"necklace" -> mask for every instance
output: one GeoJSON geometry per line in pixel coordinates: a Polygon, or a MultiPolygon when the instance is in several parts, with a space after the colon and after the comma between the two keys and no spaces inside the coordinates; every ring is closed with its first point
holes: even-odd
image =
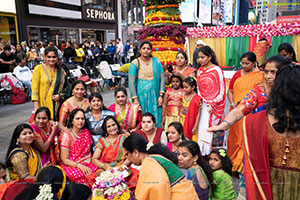
{"type": "Polygon", "coordinates": [[[189,101],[193,98],[194,94],[193,92],[192,94],[188,96],[184,95],[185,100],[188,101],[189,101]]]}
{"type": "Polygon", "coordinates": [[[117,104],[116,110],[117,112],[116,111],[116,116],[120,116],[122,124],[126,116],[129,106],[128,107],[127,102],[125,106],[123,109],[117,104]],[[122,114],[122,110],[123,112],[125,108],[124,117],[122,114]]]}
{"type": "Polygon", "coordinates": [[[145,64],[148,66],[150,62],[149,62],[151,58],[146,61],[143,59],[142,60],[142,56],[141,59],[144,63],[145,64]]]}
{"type": "Polygon", "coordinates": [[[71,127],[70,129],[72,133],[75,137],[76,139],[80,136],[79,135],[75,133],[75,132],[71,127]]]}
{"type": "Polygon", "coordinates": [[[116,148],[116,144],[112,144],[118,139],[118,137],[112,140],[114,141],[112,143],[109,137],[108,137],[106,138],[105,138],[109,144],[110,145],[115,149],[116,148]]]}

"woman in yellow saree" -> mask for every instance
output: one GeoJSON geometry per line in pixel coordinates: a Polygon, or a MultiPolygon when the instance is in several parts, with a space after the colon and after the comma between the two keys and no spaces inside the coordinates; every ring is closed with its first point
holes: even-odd
{"type": "Polygon", "coordinates": [[[30,125],[26,124],[21,124],[16,127],[12,136],[11,142],[7,152],[6,160],[7,172],[7,179],[8,181],[12,180],[31,179],[35,180],[37,173],[42,169],[40,154],[34,149],[33,149],[31,145],[33,142],[34,135],[33,134],[33,130],[30,125]]]}
{"type": "MultiPolygon", "coordinates": [[[[236,72],[232,79],[230,83],[228,94],[227,93],[232,109],[239,104],[239,103],[253,87],[263,82],[263,72],[259,71],[259,70],[256,66],[257,62],[256,61],[256,55],[252,52],[245,52],[241,57],[241,62],[242,70],[236,72]]],[[[237,121],[230,129],[228,137],[228,155],[233,163],[233,167],[232,171],[243,172],[243,162],[242,139],[242,120],[237,121]]]]}

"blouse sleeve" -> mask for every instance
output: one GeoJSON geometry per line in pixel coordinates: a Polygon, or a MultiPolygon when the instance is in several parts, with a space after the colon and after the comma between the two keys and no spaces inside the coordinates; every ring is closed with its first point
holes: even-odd
{"type": "Polygon", "coordinates": [[[64,102],[66,103],[63,103],[60,109],[59,116],[59,122],[65,125],[69,115],[69,110],[65,104],[68,102],[64,102]]]}
{"type": "Polygon", "coordinates": [[[129,79],[129,89],[131,97],[135,97],[137,96],[136,87],[136,83],[137,75],[138,71],[136,65],[132,63],[131,62],[129,69],[128,75],[129,79]]]}
{"type": "Polygon", "coordinates": [[[67,133],[63,132],[61,136],[61,142],[60,146],[64,147],[69,149],[71,145],[71,139],[69,135],[67,133]]]}
{"type": "Polygon", "coordinates": [[[246,115],[253,111],[256,107],[258,103],[257,99],[257,95],[255,91],[253,90],[254,89],[250,90],[244,98],[237,107],[239,109],[240,109],[243,114],[246,115]]]}
{"type": "Polygon", "coordinates": [[[170,186],[168,177],[165,171],[157,161],[156,161],[152,158],[145,158],[142,163],[139,175],[139,180],[137,184],[135,195],[136,195],[136,199],[141,200],[148,200],[148,199],[152,200],[156,199],[165,200],[170,200],[171,198],[171,188],[170,186]]]}
{"type": "Polygon", "coordinates": [[[13,165],[14,168],[19,177],[19,179],[23,179],[29,176],[28,163],[28,157],[25,152],[20,151],[11,156],[11,160],[10,160],[13,165]]]}
{"type": "Polygon", "coordinates": [[[100,149],[101,150],[103,150],[103,146],[100,141],[101,141],[101,138],[100,138],[96,145],[96,147],[100,149]]]}
{"type": "Polygon", "coordinates": [[[40,75],[40,71],[41,67],[39,66],[37,66],[34,70],[33,72],[31,85],[32,95],[31,94],[32,101],[39,101],[39,96],[40,80],[41,76],[40,75]]]}

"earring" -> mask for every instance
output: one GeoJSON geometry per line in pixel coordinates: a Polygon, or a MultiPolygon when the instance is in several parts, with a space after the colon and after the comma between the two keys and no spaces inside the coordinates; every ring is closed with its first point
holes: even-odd
{"type": "Polygon", "coordinates": [[[195,165],[197,165],[197,162],[195,161],[192,163],[195,165]]]}
{"type": "Polygon", "coordinates": [[[19,141],[18,142],[17,140],[16,145],[19,145],[19,141]]]}

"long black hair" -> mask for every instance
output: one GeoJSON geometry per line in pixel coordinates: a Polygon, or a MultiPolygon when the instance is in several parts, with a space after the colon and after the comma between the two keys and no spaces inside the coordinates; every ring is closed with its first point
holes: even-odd
{"type": "Polygon", "coordinates": [[[53,200],[57,200],[58,198],[57,194],[62,187],[62,184],[64,180],[63,172],[58,168],[54,166],[47,166],[41,170],[37,176],[36,181],[28,187],[23,190],[18,196],[16,196],[15,200],[30,200],[34,199],[38,196],[39,192],[39,186],[46,184],[51,184],[51,188],[53,195],[53,200]]]}
{"type": "Polygon", "coordinates": [[[202,46],[202,47],[198,49],[198,53],[201,52],[205,55],[209,57],[210,55],[211,57],[211,58],[210,62],[218,66],[219,66],[219,62],[218,64],[215,53],[209,46],[202,46]]]}
{"type": "Polygon", "coordinates": [[[198,155],[197,163],[204,171],[209,181],[209,183],[212,183],[213,181],[213,171],[210,167],[207,159],[201,156],[201,153],[199,145],[196,142],[192,141],[185,141],[181,143],[180,142],[179,147],[186,147],[192,155],[193,157],[197,155],[198,155]]]}
{"type": "Polygon", "coordinates": [[[284,66],[280,69],[277,72],[275,81],[273,85],[268,99],[268,103],[267,107],[268,113],[272,114],[278,121],[272,125],[275,130],[280,133],[284,133],[286,131],[290,131],[295,132],[300,130],[300,109],[299,105],[300,99],[300,66],[295,64],[291,64],[284,66]]]}
{"type": "MultiPolygon", "coordinates": [[[[68,128],[72,128],[73,126],[72,122],[73,122],[75,116],[78,112],[82,112],[84,116],[85,121],[86,121],[85,111],[83,109],[79,108],[72,110],[69,116],[69,119],[67,125],[68,128]]],[[[87,128],[87,123],[85,122],[84,127],[83,125],[82,130],[83,128],[87,128]]]]}
{"type": "Polygon", "coordinates": [[[134,133],[132,134],[124,140],[123,145],[123,146],[128,152],[133,153],[134,150],[136,150],[143,153],[152,154],[157,154],[161,155],[175,163],[177,163],[177,159],[176,155],[171,152],[170,151],[167,147],[159,143],[155,144],[147,151],[147,145],[148,143],[144,137],[137,133],[134,133]]]}
{"type": "Polygon", "coordinates": [[[218,156],[221,161],[222,166],[222,170],[231,176],[232,174],[232,162],[228,156],[226,150],[222,148],[217,148],[219,149],[214,149],[211,151],[210,155],[214,153],[214,154],[218,155],[218,156]]]}
{"type": "Polygon", "coordinates": [[[65,190],[64,190],[62,198],[64,200],[85,200],[89,198],[89,197],[92,193],[91,189],[87,186],[79,183],[71,183],[67,185],[65,190]]]}
{"type": "Polygon", "coordinates": [[[282,51],[283,50],[292,55],[292,56],[291,60],[295,62],[297,62],[296,58],[296,54],[294,49],[292,45],[289,43],[281,43],[278,48],[278,53],[282,51]]]}
{"type": "Polygon", "coordinates": [[[5,164],[6,164],[7,167],[10,167],[11,165],[9,157],[10,154],[13,149],[21,147],[20,144],[18,144],[17,140],[19,137],[21,133],[24,129],[30,129],[33,133],[33,130],[31,126],[27,124],[19,124],[14,130],[11,140],[10,144],[7,151],[5,164]]]}
{"type": "Polygon", "coordinates": [[[186,141],[187,140],[184,134],[184,130],[182,124],[178,122],[173,122],[169,124],[168,127],[168,128],[172,126],[174,127],[177,132],[178,132],[181,137],[181,138],[182,141],[186,141]]]}
{"type": "Polygon", "coordinates": [[[112,119],[116,124],[118,129],[118,133],[117,133],[118,135],[123,133],[123,131],[120,125],[114,116],[107,116],[104,120],[102,126],[103,131],[102,135],[103,134],[102,136],[104,137],[108,136],[107,129],[106,125],[108,120],[112,119]]]}

